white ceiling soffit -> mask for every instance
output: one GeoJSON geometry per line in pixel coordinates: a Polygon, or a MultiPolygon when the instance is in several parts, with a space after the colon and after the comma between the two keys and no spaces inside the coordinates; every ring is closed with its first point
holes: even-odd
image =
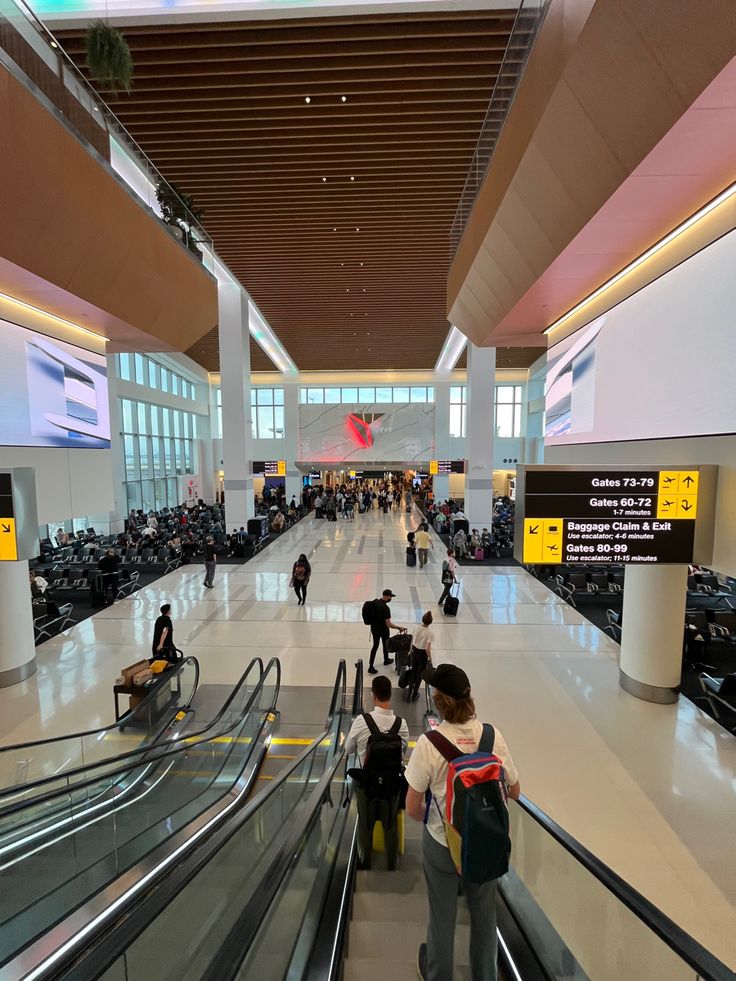
{"type": "Polygon", "coordinates": [[[80,24],[102,18],[120,26],[153,23],[172,23],[250,20],[262,18],[291,18],[433,12],[439,11],[486,10],[507,10],[516,8],[520,0],[348,0],[234,0],[107,0],[30,0],[29,4],[37,15],[51,29],[80,24]]]}

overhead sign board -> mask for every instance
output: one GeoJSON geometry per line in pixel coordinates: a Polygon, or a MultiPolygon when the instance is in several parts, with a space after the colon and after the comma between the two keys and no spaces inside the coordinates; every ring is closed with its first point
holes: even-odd
{"type": "Polygon", "coordinates": [[[36,501],[35,474],[33,468],[15,468],[10,470],[0,471],[0,561],[15,561],[35,558],[39,552],[38,521],[36,501]]]}
{"type": "Polygon", "coordinates": [[[558,469],[541,467],[527,470],[524,477],[522,562],[530,564],[620,563],[625,564],[658,563],[684,564],[692,562],[701,475],[697,469],[641,470],[558,469]]]}
{"type": "Polygon", "coordinates": [[[271,476],[286,476],[286,460],[270,460],[268,461],[253,461],[253,473],[256,475],[271,476]]]}
{"type": "Polygon", "coordinates": [[[464,460],[431,460],[429,466],[429,475],[437,475],[455,473],[465,473],[464,460]]]}

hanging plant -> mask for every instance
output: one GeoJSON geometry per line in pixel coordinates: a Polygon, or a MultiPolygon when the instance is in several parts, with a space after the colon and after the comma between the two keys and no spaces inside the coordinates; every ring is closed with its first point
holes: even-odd
{"type": "Polygon", "coordinates": [[[98,83],[109,86],[114,90],[122,89],[129,92],[131,88],[134,66],[129,47],[121,32],[101,19],[88,26],[86,37],[86,62],[92,76],[98,83]]]}
{"type": "Polygon", "coordinates": [[[189,230],[186,236],[186,245],[201,261],[203,257],[201,250],[197,247],[195,234],[191,226],[193,221],[199,223],[204,213],[195,203],[193,197],[172,184],[161,182],[157,185],[156,193],[163,220],[169,225],[180,228],[182,232],[189,230]]]}

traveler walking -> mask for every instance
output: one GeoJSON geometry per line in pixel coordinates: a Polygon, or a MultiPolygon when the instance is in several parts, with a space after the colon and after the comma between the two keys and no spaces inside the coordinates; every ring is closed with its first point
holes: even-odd
{"type": "Polygon", "coordinates": [[[405,773],[408,785],[406,813],[416,821],[426,821],[422,839],[422,856],[429,906],[427,939],[418,950],[418,972],[424,981],[451,981],[453,974],[455,924],[459,879],[470,911],[470,961],[472,981],[496,981],[497,936],[496,931],[496,907],[498,879],[507,870],[510,847],[506,795],[518,800],[520,789],[518,774],[502,734],[491,726],[482,724],[477,718],[467,674],[455,665],[441,664],[424,672],[424,679],[434,690],[435,707],[443,720],[436,730],[419,737],[405,773]],[[459,835],[448,816],[462,811],[464,816],[459,835]],[[447,802],[448,774],[452,777],[452,799],[447,802]],[[462,772],[455,770],[456,763],[466,763],[462,772]],[[476,754],[471,772],[469,754],[476,754]],[[424,799],[428,790],[431,796],[428,807],[424,799]]]}
{"type": "Polygon", "coordinates": [[[110,603],[114,603],[117,598],[119,579],[119,571],[120,559],[116,553],[114,548],[109,548],[99,561],[98,567],[101,574],[103,595],[107,601],[109,591],[110,597],[110,603]]]}
{"type": "Polygon", "coordinates": [[[208,588],[212,588],[216,567],[216,553],[214,543],[214,539],[210,536],[208,536],[205,543],[204,550],[204,563],[205,571],[204,586],[208,588]]]}
{"type": "Polygon", "coordinates": [[[379,675],[373,679],[371,687],[374,707],[370,714],[364,713],[356,717],[346,738],[345,749],[347,755],[357,752],[361,766],[360,770],[353,769],[348,772],[354,780],[358,810],[358,858],[361,869],[369,869],[371,864],[373,831],[376,820],[380,820],[383,826],[388,867],[391,871],[397,867],[399,847],[397,817],[403,789],[403,758],[408,745],[409,733],[406,721],[396,716],[391,707],[391,681],[387,676],[379,675]]]}
{"type": "Polygon", "coordinates": [[[433,615],[431,611],[426,611],[421,619],[422,626],[418,628],[412,639],[412,646],[410,656],[410,664],[412,672],[408,695],[410,700],[418,699],[423,673],[431,662],[431,649],[434,638],[433,633],[430,628],[433,621],[433,615]]]}
{"type": "Polygon", "coordinates": [[[422,568],[426,567],[428,560],[429,548],[434,547],[428,531],[427,522],[422,522],[416,534],[416,545],[418,553],[419,567],[422,568]]]}
{"type": "Polygon", "coordinates": [[[443,587],[443,591],[438,601],[439,606],[443,606],[445,600],[450,594],[452,588],[456,581],[456,565],[454,555],[454,549],[448,547],[447,554],[447,558],[443,560],[441,580],[443,587]]]}
{"type": "Polygon", "coordinates": [[[152,647],[152,659],[163,658],[170,660],[176,660],[176,651],[173,638],[173,623],[170,615],[171,609],[170,604],[166,603],[160,607],[160,616],[155,620],[152,647]]]}
{"type": "Polygon", "coordinates": [[[298,601],[298,605],[304,605],[306,600],[307,588],[311,575],[311,566],[305,554],[301,553],[293,565],[291,581],[290,585],[294,588],[298,601]]]}
{"type": "Polygon", "coordinates": [[[392,623],[389,601],[396,596],[390,589],[384,589],[380,598],[367,601],[363,604],[362,612],[363,620],[371,628],[372,644],[369,660],[368,674],[378,674],[374,663],[379,644],[382,645],[384,658],[383,662],[384,666],[392,664],[393,660],[389,657],[388,644],[391,628],[403,633],[407,628],[392,623]]]}

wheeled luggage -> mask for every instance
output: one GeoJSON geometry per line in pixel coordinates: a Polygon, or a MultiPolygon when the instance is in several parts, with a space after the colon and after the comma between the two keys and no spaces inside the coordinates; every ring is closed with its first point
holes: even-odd
{"type": "Polygon", "coordinates": [[[408,547],[406,550],[406,564],[408,567],[412,567],[416,566],[417,558],[416,553],[416,549],[413,547],[408,547]]]}
{"type": "Polygon", "coordinates": [[[400,655],[405,657],[405,664],[411,650],[412,635],[405,633],[400,633],[391,636],[388,642],[388,648],[390,653],[397,655],[397,660],[400,655]]]}
{"type": "Polygon", "coordinates": [[[459,608],[459,598],[450,593],[445,600],[443,608],[443,614],[450,616],[456,616],[459,608]]]}
{"type": "Polygon", "coordinates": [[[413,680],[414,672],[411,666],[407,664],[401,670],[399,675],[398,684],[399,688],[404,689],[408,688],[413,680]]]}
{"type": "Polygon", "coordinates": [[[411,644],[408,649],[396,650],[394,658],[394,664],[396,671],[400,674],[405,667],[410,664],[411,654],[411,644]]]}

